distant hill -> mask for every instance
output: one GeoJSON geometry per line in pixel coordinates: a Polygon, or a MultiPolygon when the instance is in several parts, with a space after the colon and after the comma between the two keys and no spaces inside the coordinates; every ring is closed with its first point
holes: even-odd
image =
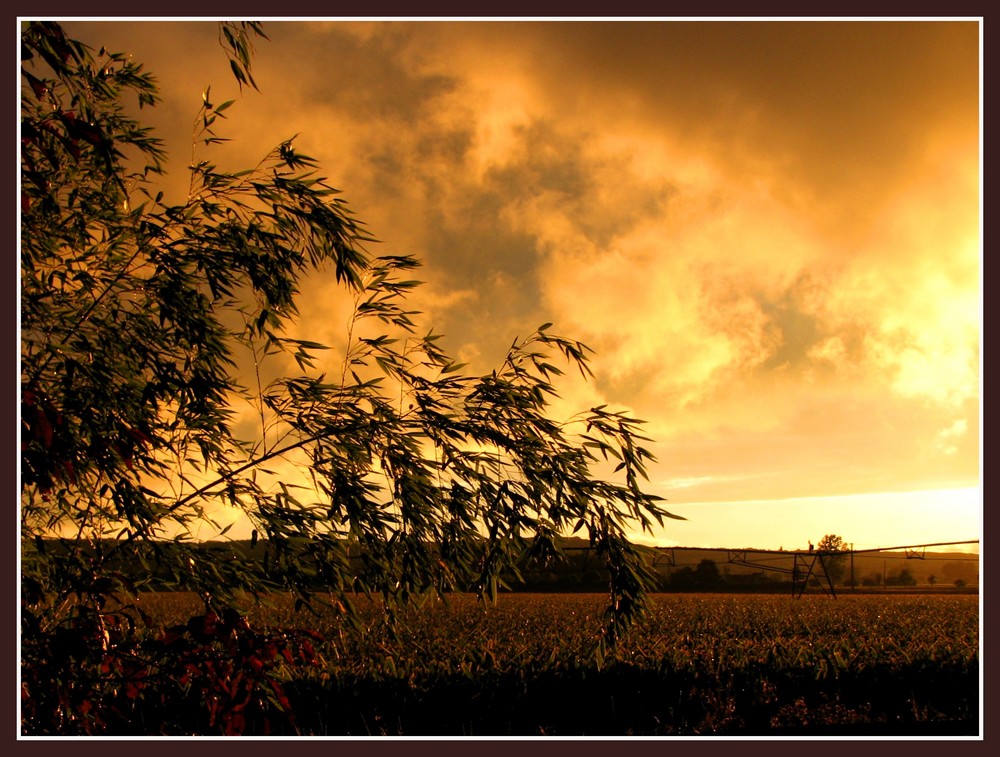
{"type": "MultiPolygon", "coordinates": [[[[652,567],[657,576],[660,590],[714,590],[785,591],[790,585],[790,572],[795,560],[795,552],[771,552],[748,549],[713,549],[674,547],[654,550],[652,567]]],[[[963,552],[922,552],[917,555],[900,552],[866,552],[853,555],[854,586],[872,588],[897,583],[905,570],[917,587],[946,589],[955,587],[957,580],[970,589],[978,586],[979,554],[963,552]]],[[[546,565],[524,563],[521,568],[523,581],[518,582],[511,576],[508,582],[514,591],[606,591],[608,583],[608,574],[595,550],[590,547],[587,539],[566,536],[558,541],[566,560],[546,565]]],[[[264,560],[268,544],[264,541],[235,540],[202,542],[188,547],[208,552],[213,560],[240,561],[264,560]]],[[[842,586],[850,585],[852,562],[850,555],[845,555],[842,586]]],[[[170,543],[158,543],[158,549],[170,551],[170,543]]],[[[58,550],[58,540],[50,540],[48,548],[58,550]]],[[[136,571],[135,567],[120,566],[127,574],[136,571]]]]}

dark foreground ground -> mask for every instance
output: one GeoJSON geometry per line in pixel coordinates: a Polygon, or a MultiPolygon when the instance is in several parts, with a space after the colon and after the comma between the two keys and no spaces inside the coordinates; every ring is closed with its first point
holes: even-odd
{"type": "Polygon", "coordinates": [[[359,602],[356,628],[333,612],[309,615],[284,598],[246,612],[247,625],[207,622],[195,596],[175,594],[144,594],[140,603],[152,622],[142,649],[149,660],[171,648],[174,668],[121,665],[89,685],[85,719],[27,722],[24,733],[139,735],[194,735],[523,736],[979,736],[979,601],[977,595],[877,594],[800,597],[717,593],[655,595],[648,615],[615,650],[601,655],[597,643],[606,595],[578,594],[504,594],[493,607],[464,594],[412,608],[390,629],[378,604],[359,602]]]}

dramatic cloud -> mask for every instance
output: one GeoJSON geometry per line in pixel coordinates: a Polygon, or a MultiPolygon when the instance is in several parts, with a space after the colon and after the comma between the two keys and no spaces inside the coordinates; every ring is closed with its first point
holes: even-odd
{"type": "MultiPolygon", "coordinates": [[[[267,148],[295,134],[381,243],[374,251],[414,253],[425,262],[424,285],[413,300],[457,355],[479,372],[495,366],[512,340],[546,321],[595,348],[596,385],[566,384],[563,404],[609,402],[647,418],[660,464],[653,476],[657,491],[677,503],[759,501],[975,488],[979,485],[981,286],[979,25],[973,22],[368,22],[274,22],[265,26],[272,40],[258,42],[254,71],[261,90],[240,96],[224,129],[233,142],[218,153],[221,165],[252,165],[267,148]]],[[[206,84],[218,100],[238,96],[210,23],[70,23],[92,43],[132,52],[160,76],[165,102],[153,115],[176,160],[173,192],[183,192],[191,120],[206,84]]],[[[321,274],[304,288],[301,332],[341,345],[350,302],[321,274]]]]}

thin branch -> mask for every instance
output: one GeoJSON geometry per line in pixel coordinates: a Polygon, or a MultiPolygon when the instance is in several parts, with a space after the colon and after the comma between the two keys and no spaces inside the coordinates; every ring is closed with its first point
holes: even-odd
{"type": "Polygon", "coordinates": [[[240,474],[269,460],[336,433],[340,433],[350,429],[338,428],[328,428],[328,429],[267,453],[258,458],[249,461],[235,469],[224,473],[212,482],[200,488],[181,499],[166,510],[167,514],[172,513],[192,500],[240,474]]]}

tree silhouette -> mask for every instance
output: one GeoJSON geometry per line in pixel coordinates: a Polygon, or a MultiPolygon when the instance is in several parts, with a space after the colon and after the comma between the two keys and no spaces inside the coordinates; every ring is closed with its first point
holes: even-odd
{"type": "Polygon", "coordinates": [[[702,559],[699,563],[695,570],[695,579],[699,587],[706,588],[714,588],[720,586],[724,580],[721,574],[717,562],[711,559],[702,559]]]}
{"type": "Polygon", "coordinates": [[[886,586],[902,586],[906,587],[915,586],[917,583],[916,579],[908,568],[902,568],[899,572],[891,575],[886,578],[886,586]]]}
{"type": "Polygon", "coordinates": [[[836,583],[840,582],[846,573],[846,558],[842,556],[835,556],[836,553],[847,551],[847,545],[839,535],[827,534],[819,541],[816,547],[817,552],[823,556],[823,562],[826,567],[827,574],[831,582],[836,583]]]}
{"type": "MultiPolygon", "coordinates": [[[[653,577],[627,534],[671,517],[642,486],[651,457],[636,419],[601,405],[564,420],[548,417],[560,360],[589,377],[587,346],[551,332],[549,323],[512,345],[500,367],[484,376],[466,375],[406,306],[418,261],[408,255],[370,255],[372,238],[310,157],[285,140],[248,170],[221,171],[208,156],[226,141],[216,132],[232,105],[204,93],[197,114],[188,198],[170,205],[157,185],[168,159],[158,138],[129,113],[158,104],[156,81],[130,58],[69,39],[57,23],[30,22],[21,33],[21,477],[22,635],[26,685],[34,696],[95,687],[112,648],[122,650],[142,615],[128,610],[127,600],[146,584],[119,569],[126,564],[203,595],[207,607],[198,629],[228,617],[227,633],[242,633],[240,601],[274,591],[291,591],[303,606],[327,600],[347,613],[358,593],[380,598],[390,616],[397,604],[430,592],[471,591],[495,599],[504,575],[527,553],[544,560],[559,558],[558,534],[585,533],[609,572],[609,601],[601,643],[614,642],[642,610],[653,577]],[[324,345],[292,336],[301,279],[318,272],[335,280],[354,307],[345,352],[337,363],[324,345]],[[196,542],[200,528],[226,538],[219,518],[235,509],[249,524],[263,559],[219,561],[196,542]],[[88,641],[78,654],[39,674],[67,634],[88,641]],[[259,421],[253,432],[233,421],[248,407],[259,421]],[[266,382],[265,364],[279,375],[266,382]]],[[[257,87],[250,72],[252,39],[264,35],[258,23],[220,24],[220,38],[239,84],[257,87]]],[[[53,699],[62,732],[98,728],[87,712],[97,703],[96,688],[82,700],[53,699]]],[[[44,731],[46,714],[36,707],[31,727],[44,731]]]]}

